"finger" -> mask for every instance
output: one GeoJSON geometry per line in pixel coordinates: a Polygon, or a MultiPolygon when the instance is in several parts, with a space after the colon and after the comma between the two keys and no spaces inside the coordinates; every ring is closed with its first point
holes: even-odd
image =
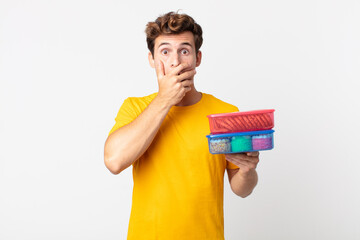
{"type": "Polygon", "coordinates": [[[259,154],[258,152],[248,152],[244,153],[235,153],[229,154],[228,153],[229,157],[233,158],[237,158],[246,160],[251,161],[251,160],[256,158],[260,155],[259,154]]]}
{"type": "MultiPolygon", "coordinates": [[[[191,65],[187,63],[182,63],[180,64],[172,70],[169,74],[172,75],[179,75],[181,73],[186,71],[183,70],[187,70],[186,69],[191,67],[191,65]]],[[[191,70],[190,68],[189,70],[191,70]]]]}
{"type": "Polygon", "coordinates": [[[226,159],[231,159],[236,161],[240,161],[244,162],[244,161],[248,162],[257,163],[259,161],[257,157],[248,156],[244,153],[236,153],[234,154],[228,154],[226,155],[226,159]]]}
{"type": "Polygon", "coordinates": [[[196,69],[193,67],[188,67],[184,66],[186,67],[177,74],[180,75],[186,72],[191,71],[196,69]]]}
{"type": "Polygon", "coordinates": [[[259,156],[259,152],[257,151],[253,152],[248,152],[247,153],[246,152],[247,156],[251,156],[255,157],[259,156]]]}
{"type": "Polygon", "coordinates": [[[189,83],[193,81],[187,80],[186,80],[186,84],[185,82],[181,82],[181,84],[184,90],[184,93],[189,92],[191,89],[192,83],[189,83]]]}
{"type": "Polygon", "coordinates": [[[248,161],[244,161],[233,159],[234,160],[230,159],[226,159],[230,162],[234,164],[243,169],[253,169],[251,168],[255,169],[257,167],[257,163],[252,162],[248,161]]]}
{"type": "Polygon", "coordinates": [[[232,158],[226,158],[226,160],[231,162],[237,165],[241,164],[243,164],[241,165],[246,164],[250,162],[243,159],[235,158],[230,157],[232,158]]]}
{"type": "Polygon", "coordinates": [[[191,91],[191,87],[190,86],[186,86],[185,88],[184,86],[185,93],[186,93],[190,91],[191,91]]]}
{"type": "Polygon", "coordinates": [[[246,154],[242,153],[232,153],[230,154],[225,154],[225,158],[237,159],[246,157],[246,154]]]}
{"type": "Polygon", "coordinates": [[[248,167],[249,165],[249,163],[247,162],[239,161],[231,159],[225,159],[228,161],[241,168],[248,167]]]}
{"type": "Polygon", "coordinates": [[[226,160],[231,162],[237,165],[241,164],[241,163],[244,161],[238,158],[236,158],[232,156],[230,155],[232,154],[227,154],[224,156],[226,156],[225,158],[226,160]]]}
{"type": "Polygon", "coordinates": [[[183,80],[181,83],[183,87],[189,87],[193,85],[193,80],[191,79],[186,79],[188,80],[183,80]]]}
{"type": "Polygon", "coordinates": [[[189,80],[194,77],[195,73],[196,75],[196,71],[194,68],[193,70],[187,71],[179,75],[179,77],[177,79],[178,82],[181,82],[185,80],[189,80]]]}
{"type": "Polygon", "coordinates": [[[165,76],[165,71],[163,61],[162,63],[161,59],[158,65],[156,65],[156,72],[158,77],[161,78],[164,76],[165,76]]]}

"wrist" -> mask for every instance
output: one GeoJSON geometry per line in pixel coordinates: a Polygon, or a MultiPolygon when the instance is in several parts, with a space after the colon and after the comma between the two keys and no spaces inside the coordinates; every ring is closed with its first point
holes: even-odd
{"type": "Polygon", "coordinates": [[[160,111],[164,111],[168,112],[171,109],[172,105],[162,97],[158,95],[153,99],[152,104],[155,105],[158,109],[159,107],[160,111]]]}
{"type": "Polygon", "coordinates": [[[254,169],[243,170],[240,168],[238,172],[241,178],[246,179],[253,178],[257,176],[256,170],[254,169]]]}

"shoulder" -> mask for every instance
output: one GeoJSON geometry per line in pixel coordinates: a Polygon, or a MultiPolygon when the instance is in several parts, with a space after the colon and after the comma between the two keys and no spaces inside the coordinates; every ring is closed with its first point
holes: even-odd
{"type": "Polygon", "coordinates": [[[157,93],[153,93],[151,94],[146,96],[138,97],[127,97],[129,98],[125,99],[124,104],[131,105],[135,107],[137,106],[140,107],[147,107],[155,97],[156,97],[157,93]]]}
{"type": "Polygon", "coordinates": [[[145,109],[151,102],[155,97],[157,94],[158,93],[153,93],[151,94],[146,96],[140,97],[129,97],[125,99],[120,108],[119,113],[124,112],[135,114],[136,116],[140,114],[141,112],[145,110],[145,109]]]}
{"type": "Polygon", "coordinates": [[[224,101],[210,94],[204,93],[203,92],[203,96],[205,97],[207,103],[212,107],[219,109],[219,111],[230,112],[238,111],[238,108],[234,105],[224,101]]]}
{"type": "Polygon", "coordinates": [[[124,100],[131,103],[149,103],[156,97],[157,93],[153,93],[151,94],[146,96],[138,97],[128,97],[128,98],[124,100]]]}

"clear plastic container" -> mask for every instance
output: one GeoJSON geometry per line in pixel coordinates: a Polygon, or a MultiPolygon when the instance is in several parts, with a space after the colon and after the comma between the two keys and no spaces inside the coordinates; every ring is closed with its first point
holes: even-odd
{"type": "Polygon", "coordinates": [[[212,134],[228,133],[239,132],[253,131],[266,130],[272,129],[274,126],[274,109],[268,109],[266,110],[259,110],[243,112],[239,112],[216,114],[208,115],[210,130],[212,134]]]}
{"type": "Polygon", "coordinates": [[[235,133],[219,134],[213,134],[207,135],[209,148],[210,153],[215,154],[233,153],[248,152],[258,151],[269,150],[273,149],[274,145],[273,136],[274,130],[266,130],[264,131],[242,132],[235,133]]]}

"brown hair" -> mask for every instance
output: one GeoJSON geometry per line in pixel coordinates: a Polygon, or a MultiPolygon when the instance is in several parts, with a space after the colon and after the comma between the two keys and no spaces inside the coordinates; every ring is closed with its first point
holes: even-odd
{"type": "Polygon", "coordinates": [[[154,48],[155,40],[159,35],[164,34],[179,34],[183,32],[188,31],[192,32],[194,36],[196,54],[198,52],[201,46],[203,41],[202,34],[202,30],[201,26],[194,21],[194,19],[186,14],[179,14],[174,12],[170,12],[160,16],[153,22],[148,22],[145,29],[147,44],[149,50],[154,57],[154,48]]]}

